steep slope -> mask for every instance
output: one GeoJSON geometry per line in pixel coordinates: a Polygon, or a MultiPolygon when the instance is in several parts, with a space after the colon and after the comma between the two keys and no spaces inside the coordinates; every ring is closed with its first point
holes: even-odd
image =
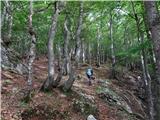
{"type": "MultiPolygon", "coordinates": [[[[137,81],[136,75],[132,73],[126,72],[125,77],[121,76],[120,80],[109,79],[110,71],[108,67],[104,66],[97,68],[93,66],[94,74],[95,78],[92,82],[92,86],[88,86],[87,79],[85,73],[87,66],[83,65],[81,68],[76,70],[77,76],[78,76],[72,88],[72,91],[68,93],[63,93],[60,89],[56,88],[49,92],[45,93],[39,92],[40,87],[47,76],[47,59],[44,57],[39,58],[41,59],[35,61],[34,65],[33,94],[32,100],[27,104],[20,100],[25,91],[26,81],[26,77],[18,74],[3,70],[2,73],[2,118],[5,120],[17,120],[21,119],[26,120],[30,119],[31,120],[43,120],[45,119],[50,120],[54,119],[55,120],[85,120],[91,113],[95,118],[99,120],[138,120],[145,119],[146,115],[144,111],[144,106],[140,99],[136,96],[138,87],[135,83],[139,83],[137,81]]],[[[68,76],[64,76],[63,79],[66,80],[68,76]]]]}

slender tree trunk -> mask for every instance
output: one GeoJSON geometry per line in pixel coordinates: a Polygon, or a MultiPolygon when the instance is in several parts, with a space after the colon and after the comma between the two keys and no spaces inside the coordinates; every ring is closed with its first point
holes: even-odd
{"type": "Polygon", "coordinates": [[[34,61],[35,57],[36,42],[36,35],[33,29],[32,23],[33,9],[33,1],[31,0],[30,3],[30,8],[29,23],[29,31],[31,38],[31,45],[29,55],[28,59],[29,57],[28,66],[28,85],[31,86],[32,84],[32,78],[33,70],[32,65],[34,61]]]}
{"type": "Polygon", "coordinates": [[[97,56],[96,54],[97,58],[97,66],[100,66],[100,36],[101,38],[100,34],[100,30],[98,26],[97,37],[97,56]]]}
{"type": "Polygon", "coordinates": [[[79,66],[80,58],[81,46],[80,48],[81,44],[81,41],[80,36],[82,28],[83,13],[83,1],[80,1],[80,13],[79,17],[77,30],[76,33],[76,46],[75,59],[76,65],[79,66]]]}
{"type": "Polygon", "coordinates": [[[154,47],[154,51],[156,59],[156,80],[154,82],[155,86],[154,89],[155,97],[154,95],[155,99],[154,103],[155,109],[155,120],[159,120],[160,118],[160,16],[157,9],[156,4],[156,2],[154,1],[145,1],[144,4],[147,15],[148,25],[149,23],[149,29],[151,33],[151,38],[153,42],[154,47]]]}
{"type": "Polygon", "coordinates": [[[6,10],[6,4],[4,2],[4,6],[3,11],[1,15],[1,29],[4,24],[5,18],[7,13],[6,10]]]}
{"type": "Polygon", "coordinates": [[[8,14],[9,9],[9,5],[8,0],[4,0],[6,1],[4,2],[6,7],[6,14],[4,19],[4,23],[5,25],[8,24],[8,20],[9,12],[8,14]]]}
{"type": "Polygon", "coordinates": [[[53,45],[53,41],[55,37],[56,31],[57,22],[60,10],[59,9],[59,1],[57,2],[56,0],[55,5],[55,10],[54,10],[55,12],[53,13],[52,20],[51,28],[50,28],[48,36],[48,77],[46,81],[44,83],[41,88],[41,90],[50,90],[52,87],[54,80],[55,71],[54,68],[55,67],[54,64],[54,56],[53,45]]]}
{"type": "Polygon", "coordinates": [[[8,10],[9,13],[8,16],[9,14],[8,19],[8,36],[9,40],[11,40],[12,30],[13,22],[12,11],[13,13],[12,9],[12,5],[10,1],[9,3],[8,10]]]}
{"type": "Polygon", "coordinates": [[[88,62],[90,66],[91,64],[91,45],[92,44],[88,43],[88,62]]]}
{"type": "Polygon", "coordinates": [[[24,103],[25,102],[29,102],[29,101],[31,98],[32,82],[33,74],[33,67],[32,65],[35,59],[35,55],[36,43],[36,35],[33,29],[32,23],[33,9],[33,2],[32,0],[30,1],[30,5],[29,9],[30,13],[28,19],[29,17],[29,21],[28,24],[29,22],[29,27],[28,31],[31,37],[31,42],[29,54],[28,59],[29,57],[28,64],[28,75],[27,86],[27,90],[24,92],[26,93],[23,98],[24,103]]]}
{"type": "MultiPolygon", "coordinates": [[[[143,75],[143,79],[145,83],[145,87],[148,101],[148,106],[149,120],[154,120],[154,116],[153,118],[154,113],[153,102],[152,96],[151,81],[147,66],[147,62],[145,50],[143,49],[142,48],[140,55],[141,53],[141,60],[143,75]]],[[[143,34],[140,28],[139,18],[138,17],[135,10],[133,2],[131,2],[132,4],[133,12],[135,17],[135,21],[137,26],[137,34],[138,42],[142,44],[143,44],[144,35],[143,34]]]]}
{"type": "Polygon", "coordinates": [[[113,22],[112,13],[110,13],[110,33],[111,45],[111,49],[112,63],[112,78],[115,78],[115,59],[114,46],[113,33],[113,22]]]}
{"type": "MultiPolygon", "coordinates": [[[[154,115],[154,111],[153,98],[152,90],[151,85],[151,78],[148,70],[147,63],[147,59],[145,49],[142,49],[141,56],[142,63],[144,80],[147,80],[145,82],[146,88],[146,92],[148,100],[148,104],[149,114],[149,120],[154,120],[153,115],[154,115]]],[[[144,36],[142,32],[141,34],[141,42],[143,45],[144,41],[144,36]]]]}
{"type": "Polygon", "coordinates": [[[12,14],[13,10],[12,9],[12,5],[11,1],[6,0],[4,3],[5,4],[3,16],[2,14],[2,22],[4,23],[0,23],[3,25],[3,24],[7,25],[7,31],[8,29],[7,36],[6,34],[7,40],[6,38],[4,42],[7,44],[8,47],[9,43],[11,43],[12,28],[13,24],[13,19],[12,14]],[[3,22],[5,21],[5,23],[3,22]]]}
{"type": "Polygon", "coordinates": [[[103,55],[102,62],[104,65],[105,61],[105,49],[103,45],[102,50],[103,48],[103,55]]]}
{"type": "Polygon", "coordinates": [[[70,59],[68,50],[70,37],[69,24],[69,19],[68,21],[69,17],[68,19],[67,15],[64,23],[64,60],[63,71],[64,69],[63,74],[66,75],[70,73],[70,59]]]}
{"type": "Polygon", "coordinates": [[[58,65],[61,70],[62,68],[62,49],[60,43],[58,45],[58,65]]]}
{"type": "MultiPolygon", "coordinates": [[[[149,27],[147,23],[147,17],[146,19],[147,15],[146,17],[144,13],[143,16],[143,18],[145,29],[147,36],[148,40],[151,40],[151,36],[149,32],[150,32],[149,29],[149,27]]],[[[151,50],[150,55],[151,53],[152,59],[154,64],[156,64],[156,60],[155,55],[153,48],[153,44],[150,46],[152,47],[151,50]]]]}
{"type": "MultiPolygon", "coordinates": [[[[124,49],[125,51],[128,50],[128,40],[127,33],[128,35],[127,31],[127,27],[125,27],[124,34],[124,49]]],[[[126,68],[128,69],[129,64],[127,58],[128,60],[127,56],[124,60],[126,68]]]]}
{"type": "Polygon", "coordinates": [[[85,63],[85,58],[86,54],[84,53],[86,53],[85,49],[85,45],[83,40],[81,46],[82,47],[81,51],[82,49],[81,54],[81,58],[83,63],[85,63]]]}

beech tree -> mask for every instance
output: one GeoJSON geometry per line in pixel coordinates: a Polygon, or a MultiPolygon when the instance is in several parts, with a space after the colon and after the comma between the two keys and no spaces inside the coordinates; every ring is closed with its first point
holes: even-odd
{"type": "Polygon", "coordinates": [[[51,27],[48,34],[48,46],[47,44],[48,50],[48,77],[46,81],[44,83],[41,88],[43,90],[47,90],[51,89],[54,81],[55,70],[54,63],[54,56],[53,45],[53,41],[55,37],[56,32],[57,22],[60,11],[60,5],[59,7],[60,2],[55,2],[54,10],[52,18],[52,22],[51,27]]]}
{"type": "MultiPolygon", "coordinates": [[[[140,52],[141,61],[143,74],[143,78],[145,85],[146,89],[147,93],[146,91],[148,102],[148,107],[149,119],[152,120],[153,120],[153,116],[154,112],[153,109],[154,111],[153,104],[153,100],[152,96],[153,98],[151,87],[151,78],[148,70],[147,63],[146,55],[145,50],[143,47],[142,50],[140,52]]],[[[137,30],[137,38],[140,44],[144,44],[144,34],[142,30],[141,29],[140,23],[140,19],[136,12],[135,7],[133,2],[131,2],[133,10],[135,22],[136,22],[137,30]]]]}
{"type": "Polygon", "coordinates": [[[156,79],[154,83],[154,89],[155,97],[154,95],[155,99],[154,104],[155,109],[155,113],[156,113],[154,118],[155,120],[159,120],[160,118],[160,20],[160,16],[157,9],[156,4],[156,2],[154,1],[145,1],[144,4],[147,15],[147,20],[149,25],[149,29],[151,33],[151,38],[153,42],[155,55],[156,59],[156,79]]]}
{"type": "Polygon", "coordinates": [[[76,33],[76,43],[75,56],[75,61],[78,66],[79,66],[80,59],[81,45],[81,38],[80,38],[82,27],[83,13],[83,1],[80,1],[80,8],[79,12],[80,10],[79,16],[77,28],[76,33]]]}
{"type": "Polygon", "coordinates": [[[111,49],[112,63],[112,69],[111,67],[112,71],[112,78],[115,78],[115,64],[116,62],[115,57],[114,46],[113,33],[113,16],[110,10],[110,26],[109,24],[110,34],[111,45],[111,49]]]}
{"type": "Polygon", "coordinates": [[[69,22],[69,17],[67,14],[65,19],[64,26],[64,60],[63,65],[64,63],[63,67],[63,71],[64,69],[63,74],[66,75],[69,73],[70,73],[70,67],[71,65],[70,60],[68,46],[69,48],[70,34],[70,28],[69,30],[70,22],[69,24],[70,20],[69,22]]]}
{"type": "Polygon", "coordinates": [[[32,65],[35,59],[36,54],[35,56],[36,44],[36,34],[33,28],[32,22],[33,10],[33,1],[31,0],[30,3],[30,13],[28,19],[29,17],[29,30],[28,30],[31,37],[31,44],[29,52],[29,56],[28,59],[29,57],[28,66],[28,86],[31,86],[32,84],[32,79],[33,75],[32,77],[33,71],[33,66],[32,65]]]}

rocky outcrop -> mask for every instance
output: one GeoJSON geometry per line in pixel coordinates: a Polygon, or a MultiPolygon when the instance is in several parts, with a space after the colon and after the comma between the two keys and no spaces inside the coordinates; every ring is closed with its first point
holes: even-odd
{"type": "Polygon", "coordinates": [[[143,110],[141,105],[135,97],[133,94],[131,98],[127,93],[123,92],[123,95],[122,95],[118,92],[108,87],[99,87],[97,90],[97,95],[102,99],[109,105],[119,109],[120,111],[124,111],[124,112],[129,115],[128,116],[138,119],[143,120],[145,117],[146,116],[143,110]],[[124,97],[125,94],[125,99],[124,97]],[[130,102],[127,101],[129,100],[130,102]]]}
{"type": "Polygon", "coordinates": [[[27,73],[27,69],[26,65],[25,65],[20,61],[20,57],[18,55],[8,48],[7,48],[2,45],[1,46],[1,57],[0,62],[1,60],[1,65],[2,69],[7,70],[11,70],[20,74],[24,74],[27,73]]]}
{"type": "Polygon", "coordinates": [[[126,102],[126,101],[121,98],[116,92],[108,88],[100,87],[99,88],[97,91],[98,96],[103,99],[104,99],[104,101],[110,105],[116,105],[121,107],[127,111],[128,113],[132,113],[132,111],[130,107],[126,102]]]}

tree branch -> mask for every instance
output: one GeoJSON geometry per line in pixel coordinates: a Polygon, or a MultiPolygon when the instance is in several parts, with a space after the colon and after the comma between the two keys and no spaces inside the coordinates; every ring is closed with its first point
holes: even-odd
{"type": "Polygon", "coordinates": [[[47,6],[47,7],[36,10],[34,10],[34,13],[38,13],[42,12],[46,10],[52,5],[55,3],[49,3],[47,6]]]}

